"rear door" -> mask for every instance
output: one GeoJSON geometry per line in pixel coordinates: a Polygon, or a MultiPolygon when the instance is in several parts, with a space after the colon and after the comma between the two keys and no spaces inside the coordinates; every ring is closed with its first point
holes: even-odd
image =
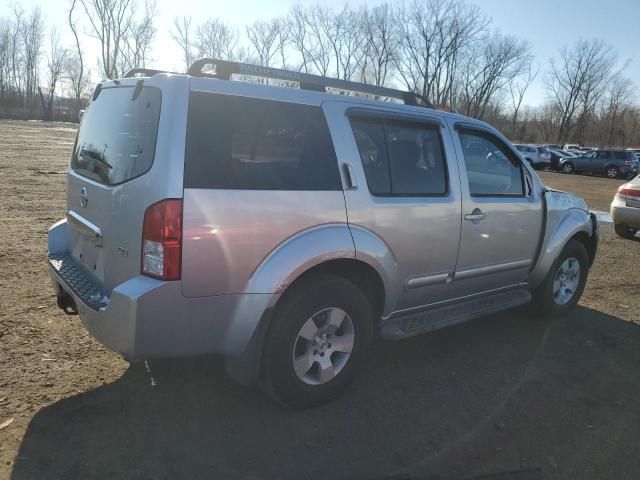
{"type": "Polygon", "coordinates": [[[177,77],[170,81],[157,79],[120,81],[118,85],[107,81],[94,96],[83,116],[71,159],[67,193],[67,217],[70,235],[70,255],[107,291],[139,274],[142,227],[145,210],[150,205],[165,198],[182,196],[182,163],[184,148],[185,117],[175,105],[183,101],[188,87],[186,80],[177,77]]]}
{"type": "MultiPolygon", "coordinates": [[[[396,311],[429,304],[450,298],[452,294],[450,287],[457,257],[460,232],[460,195],[457,166],[451,138],[444,122],[436,115],[412,115],[404,111],[366,106],[354,108],[352,104],[340,102],[325,102],[323,106],[328,118],[339,161],[350,172],[344,193],[347,207],[349,225],[353,231],[366,231],[368,235],[376,236],[390,250],[393,257],[390,261],[395,264],[397,277],[390,279],[396,311]]],[[[356,257],[361,246],[358,242],[364,237],[355,233],[356,257]]]]}
{"type": "Polygon", "coordinates": [[[612,152],[608,151],[597,151],[595,155],[591,157],[589,165],[589,171],[595,173],[600,173],[604,171],[605,167],[613,158],[612,152]]]}
{"type": "Polygon", "coordinates": [[[464,296],[498,289],[515,285],[526,280],[537,251],[543,224],[543,209],[541,196],[530,188],[532,182],[526,178],[530,175],[519,159],[503,140],[488,130],[471,126],[455,125],[463,200],[463,215],[459,256],[452,286],[457,296],[464,296]]]}

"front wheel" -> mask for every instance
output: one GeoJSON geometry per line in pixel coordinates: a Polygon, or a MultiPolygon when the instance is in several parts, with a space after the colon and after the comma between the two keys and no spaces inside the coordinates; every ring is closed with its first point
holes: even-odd
{"type": "Polygon", "coordinates": [[[277,308],[267,336],[263,353],[263,385],[269,394],[277,400],[291,407],[308,407],[326,402],[338,396],[352,381],[365,358],[372,338],[372,310],[368,298],[355,284],[341,277],[332,275],[322,275],[317,277],[304,280],[285,296],[277,308]]]}
{"type": "Polygon", "coordinates": [[[574,168],[573,164],[569,163],[564,163],[562,166],[562,172],[566,174],[571,174],[574,172],[574,168]]]}
{"type": "Polygon", "coordinates": [[[570,240],[561,252],[543,282],[533,294],[533,300],[539,312],[546,316],[566,314],[573,309],[580,299],[587,281],[589,262],[588,254],[584,245],[576,240],[570,240]]]}
{"type": "Polygon", "coordinates": [[[611,166],[606,169],[606,174],[608,178],[617,178],[620,174],[620,172],[618,168],[614,166],[611,166]]]}

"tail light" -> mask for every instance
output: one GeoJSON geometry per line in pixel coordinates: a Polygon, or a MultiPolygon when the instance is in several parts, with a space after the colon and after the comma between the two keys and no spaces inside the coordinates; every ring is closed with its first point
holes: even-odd
{"type": "Polygon", "coordinates": [[[618,189],[617,194],[618,196],[625,199],[630,198],[640,198],[640,190],[636,190],[622,186],[618,189]]]}
{"type": "Polygon", "coordinates": [[[182,199],[167,199],[150,206],[145,212],[142,239],[142,251],[141,272],[145,275],[164,280],[179,280],[181,275],[182,224],[182,199]]]}
{"type": "Polygon", "coordinates": [[[630,166],[634,165],[635,161],[631,160],[625,160],[623,165],[630,166]]]}

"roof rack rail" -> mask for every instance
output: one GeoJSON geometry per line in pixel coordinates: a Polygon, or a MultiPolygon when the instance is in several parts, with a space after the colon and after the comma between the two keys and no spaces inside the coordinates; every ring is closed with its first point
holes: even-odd
{"type": "Polygon", "coordinates": [[[364,94],[372,96],[377,99],[392,98],[402,100],[405,104],[430,108],[434,108],[432,104],[420,94],[362,83],[287,70],[209,58],[204,58],[193,62],[187,73],[192,76],[207,77],[229,80],[233,74],[243,75],[266,78],[299,83],[300,89],[324,92],[329,88],[344,91],[364,94]]]}
{"type": "Polygon", "coordinates": [[[176,72],[172,72],[163,70],[159,70],[142,68],[135,68],[130,70],[125,74],[123,78],[144,77],[149,77],[157,74],[164,73],[169,73],[176,74],[176,72]]]}

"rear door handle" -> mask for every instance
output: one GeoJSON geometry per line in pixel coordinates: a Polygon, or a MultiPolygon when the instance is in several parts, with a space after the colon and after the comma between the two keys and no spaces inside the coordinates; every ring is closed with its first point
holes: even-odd
{"type": "Polygon", "coordinates": [[[486,218],[486,214],[482,212],[479,208],[477,208],[472,211],[472,213],[468,213],[464,215],[465,220],[474,221],[481,221],[485,219],[486,218]]]}

